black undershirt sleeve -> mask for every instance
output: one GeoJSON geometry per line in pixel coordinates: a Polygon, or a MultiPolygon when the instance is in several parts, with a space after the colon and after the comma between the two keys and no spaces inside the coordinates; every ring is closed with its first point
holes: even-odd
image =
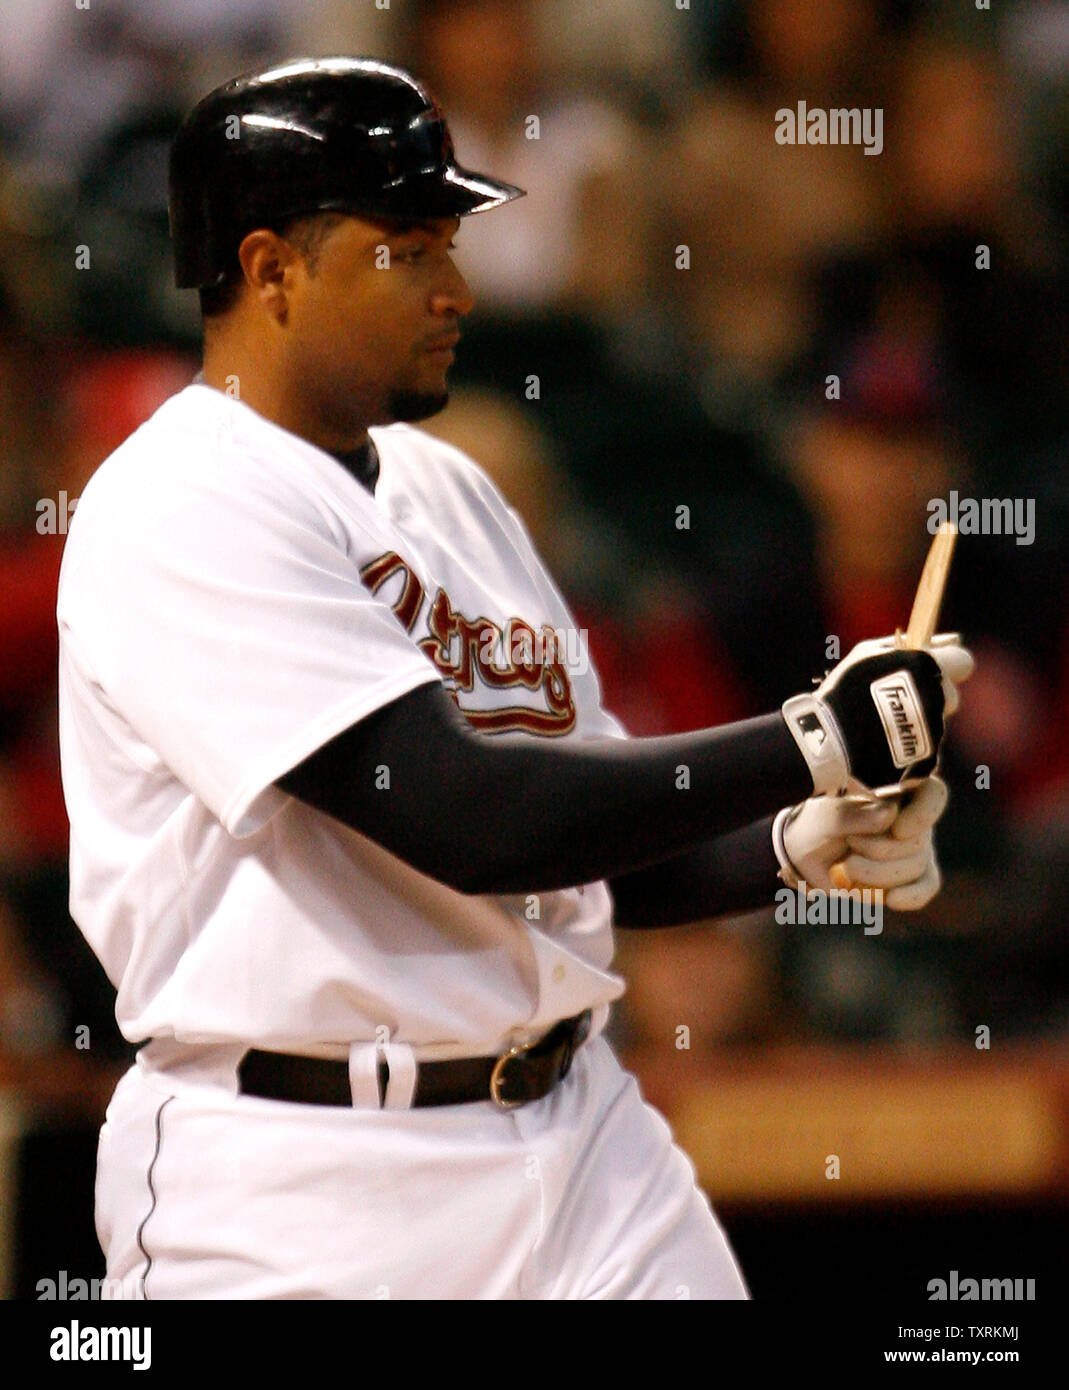
{"type": "Polygon", "coordinates": [[[767,906],[782,883],[778,876],[780,865],[772,846],[772,815],[753,824],[707,841],[692,850],[638,871],[617,875],[608,881],[614,902],[614,924],[622,928],[651,928],[676,925],[734,913],[743,913],[767,906]]]}
{"type": "Polygon", "coordinates": [[[754,825],[813,792],[809,769],[779,713],[710,730],[659,738],[557,742],[527,735],[487,735],[471,727],[443,686],[434,681],[417,688],[343,732],[279,780],[278,786],[370,838],[417,869],[467,894],[542,892],[608,879],[616,897],[618,925],[662,925],[770,902],[777,868],[766,827],[754,825]],[[653,865],[664,866],[664,891],[677,894],[676,904],[658,895],[653,865]]]}

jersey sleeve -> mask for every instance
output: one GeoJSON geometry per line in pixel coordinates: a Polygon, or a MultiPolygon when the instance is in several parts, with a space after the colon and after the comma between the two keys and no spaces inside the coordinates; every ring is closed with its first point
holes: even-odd
{"type": "MultiPolygon", "coordinates": [[[[235,837],[252,834],[287,800],[273,783],[317,748],[371,712],[438,675],[386,605],[374,598],[360,581],[360,556],[351,555],[327,516],[295,489],[236,494],[202,479],[122,519],[81,504],[68,543],[77,540],[77,555],[61,582],[58,615],[66,656],[135,734],[235,837]]],[[[381,550],[381,538],[368,535],[369,555],[381,550]]]]}

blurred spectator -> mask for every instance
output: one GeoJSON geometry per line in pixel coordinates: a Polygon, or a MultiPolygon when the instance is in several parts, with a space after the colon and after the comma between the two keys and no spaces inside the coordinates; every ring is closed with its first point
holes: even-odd
{"type": "Polygon", "coordinates": [[[62,190],[75,179],[102,140],[136,112],[172,97],[181,107],[187,94],[201,91],[203,74],[198,65],[202,53],[220,76],[209,79],[210,86],[273,52],[284,36],[293,0],[186,0],[179,6],[168,0],[112,0],[96,5],[41,5],[38,0],[6,0],[0,11],[0,133],[28,181],[43,191],[62,190]]]}
{"type": "Polygon", "coordinates": [[[1022,127],[1025,137],[1025,173],[1031,189],[1054,216],[1063,265],[1069,254],[1069,0],[1031,0],[1014,9],[1007,18],[1005,48],[1017,98],[1022,108],[1022,127]]]}
{"type": "Polygon", "coordinates": [[[878,321],[907,289],[930,317],[929,336],[948,363],[952,393],[948,406],[958,427],[967,432],[990,486],[999,488],[1020,462],[1030,474],[1030,452],[1062,439],[1069,428],[1069,286],[1049,221],[1027,193],[1022,180],[1021,138],[1011,81],[999,56],[990,49],[967,49],[947,39],[925,35],[902,49],[887,122],[900,136],[889,140],[885,168],[894,220],[878,246],[833,265],[820,287],[824,313],[815,340],[824,347],[878,321]]]}
{"type": "Polygon", "coordinates": [[[884,59],[876,0],[755,0],[739,12],[741,45],[734,63],[686,109],[663,164],[667,176],[661,216],[665,241],[689,247],[690,269],[666,269],[662,285],[681,315],[684,336],[701,358],[707,396],[717,411],[767,404],[769,389],[781,383],[808,345],[818,312],[810,273],[816,261],[875,243],[882,231],[878,160],[854,145],[782,145],[775,140],[776,112],[806,100],[811,107],[871,107],[884,59]]]}
{"type": "Polygon", "coordinates": [[[928,500],[946,496],[952,480],[969,495],[969,479],[943,421],[945,385],[924,340],[885,333],[859,340],[826,387],[822,381],[788,435],[787,458],[815,520],[817,565],[828,634],[836,634],[842,655],[857,641],[905,626],[917,580],[930,541],[928,500]]]}
{"type": "Polygon", "coordinates": [[[459,239],[458,263],[467,276],[483,312],[525,312],[552,307],[577,309],[597,317],[619,312],[641,293],[644,273],[644,200],[646,146],[635,123],[591,89],[568,93],[548,83],[535,4],[530,0],[418,0],[413,20],[410,66],[429,85],[445,109],[461,164],[494,169],[500,177],[528,189],[528,196],[502,209],[498,223],[476,217],[465,223],[459,239]]]}
{"type": "Polygon", "coordinates": [[[610,90],[631,109],[652,119],[661,119],[685,99],[698,77],[697,46],[695,40],[695,14],[671,5],[649,5],[648,0],[599,0],[596,5],[577,6],[570,0],[542,0],[538,7],[545,67],[552,80],[599,90],[610,90]]]}
{"type": "MultiPolygon", "coordinates": [[[[388,8],[380,8],[373,1],[362,3],[358,0],[316,0],[313,5],[304,0],[285,0],[288,11],[286,48],[290,56],[319,56],[338,55],[367,56],[389,61],[399,61],[404,48],[404,39],[412,21],[409,5],[399,1],[388,8]]],[[[278,48],[275,56],[281,56],[282,49],[278,48]]]]}
{"type": "Polygon", "coordinates": [[[0,236],[24,272],[9,282],[25,317],[44,331],[85,336],[106,345],[190,344],[197,331],[195,298],[174,291],[168,238],[166,168],[170,140],[186,108],[207,89],[269,54],[282,39],[292,0],[190,0],[178,7],[165,0],[114,0],[93,7],[25,5],[23,0],[0,7],[0,140],[6,153],[0,186],[0,236]]]}

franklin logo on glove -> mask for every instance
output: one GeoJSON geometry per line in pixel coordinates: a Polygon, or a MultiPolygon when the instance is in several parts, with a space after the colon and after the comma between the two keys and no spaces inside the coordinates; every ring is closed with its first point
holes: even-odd
{"type": "Polygon", "coordinates": [[[870,690],[884,726],[894,765],[902,769],[931,756],[933,749],[927,726],[922,715],[920,698],[908,672],[903,670],[872,682],[870,690]]]}

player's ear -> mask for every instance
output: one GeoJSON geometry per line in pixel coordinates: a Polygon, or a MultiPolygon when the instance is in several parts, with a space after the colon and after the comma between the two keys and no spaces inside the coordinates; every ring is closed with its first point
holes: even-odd
{"type": "Polygon", "coordinates": [[[292,291],[294,272],[301,258],[297,249],[276,232],[262,227],[251,232],[244,237],[239,247],[238,256],[246,282],[263,308],[280,323],[286,322],[289,296],[292,291]]]}

